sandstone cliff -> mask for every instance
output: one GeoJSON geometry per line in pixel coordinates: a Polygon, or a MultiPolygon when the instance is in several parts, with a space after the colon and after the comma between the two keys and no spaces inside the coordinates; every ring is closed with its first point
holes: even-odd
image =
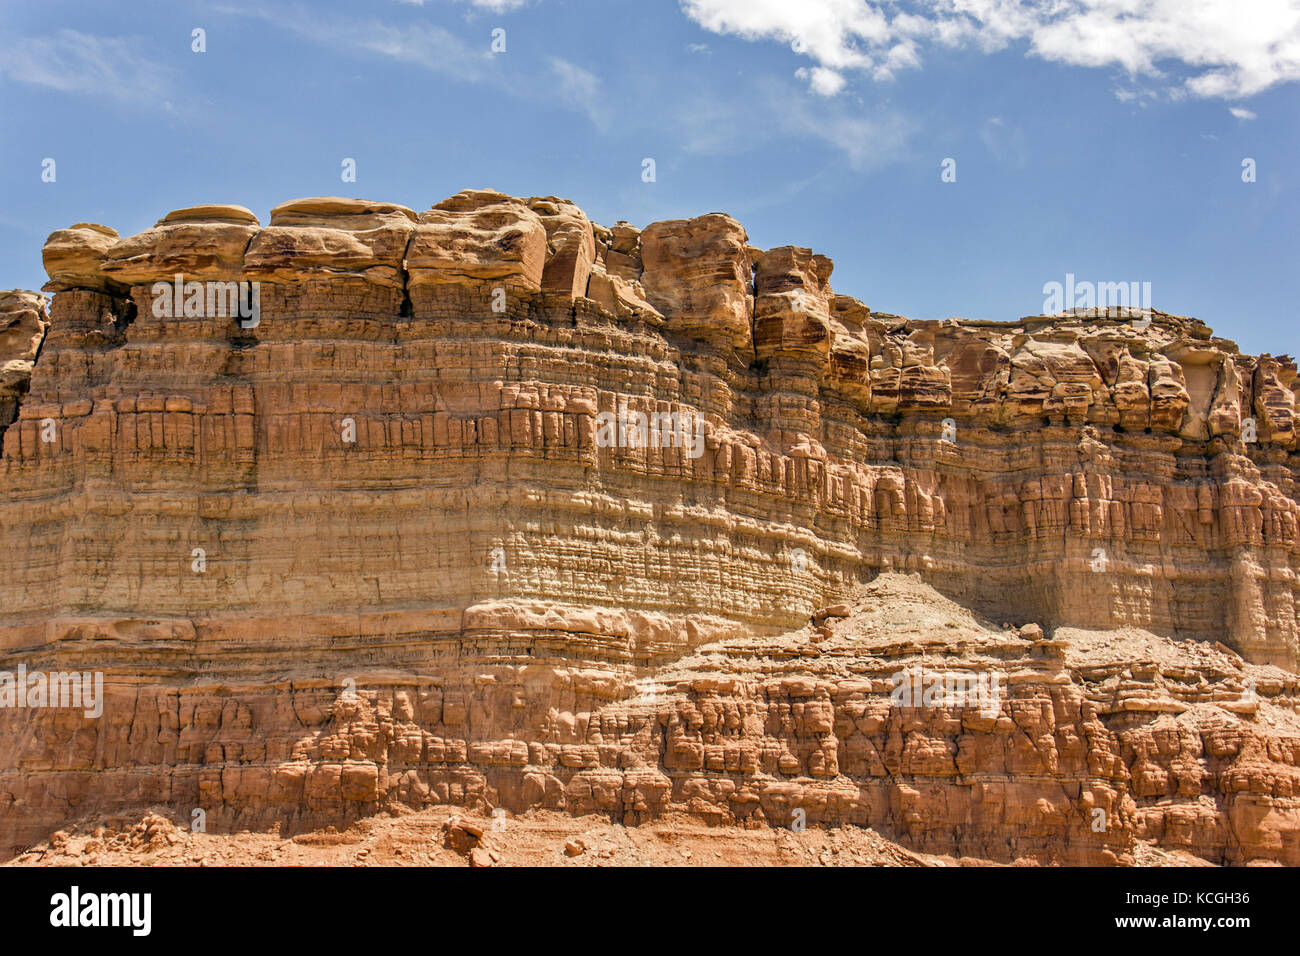
{"type": "Polygon", "coordinates": [[[0,837],[13,849],[98,806],[203,808],[212,827],[320,826],[404,804],[602,811],[629,823],[680,808],[719,822],[788,826],[796,809],[811,823],[860,823],[935,854],[1131,863],[1136,840],[1185,848],[1215,862],[1300,861],[1296,713],[1296,366],[1289,357],[1248,356],[1195,320],[1155,312],[1031,317],[1008,323],[903,320],[831,290],[831,260],[796,246],[759,251],[730,216],[603,228],[567,200],[465,191],[420,213],[391,203],[316,197],[277,206],[266,226],[239,205],[176,210],[136,237],[84,222],[51,235],[44,250],[52,304],[31,293],[0,293],[0,513],[6,584],[0,595],[0,667],[105,674],[103,716],[65,709],[0,709],[0,837]],[[1001,714],[890,706],[888,676],[920,660],[1008,678],[1001,714]],[[635,440],[635,412],[699,424],[700,444],[635,440]],[[849,598],[847,623],[808,625],[813,611],[849,598]]]}

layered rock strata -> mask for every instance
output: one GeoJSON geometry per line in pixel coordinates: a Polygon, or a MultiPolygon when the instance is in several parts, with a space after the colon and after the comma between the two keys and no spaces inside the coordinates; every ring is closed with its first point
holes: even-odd
{"type": "Polygon", "coordinates": [[[1295,735],[1221,705],[1241,693],[1224,666],[1185,680],[1206,683],[1210,696],[1152,710],[1106,710],[1107,661],[1074,668],[994,629],[989,659],[1015,661],[1026,697],[988,725],[889,710],[880,671],[898,661],[860,651],[862,674],[808,663],[826,655],[795,654],[797,694],[768,644],[882,572],[915,571],[947,598],[994,620],[1038,621],[1064,643],[1073,630],[1139,629],[1177,646],[1218,641],[1264,676],[1279,713],[1291,711],[1297,655],[1295,363],[1245,355],[1199,321],[1143,311],[1136,317],[1089,313],[1012,322],[912,321],[874,311],[831,290],[831,261],[804,248],[756,249],[732,218],[718,213],[644,228],[592,224],[572,202],[467,190],[418,214],[402,205],[336,198],[294,200],[272,210],[268,226],[239,205],[171,212],[149,231],[119,238],[110,228],[82,223],[52,234],[45,248],[51,306],[29,292],[0,296],[0,652],[7,669],[104,673],[102,717],[66,709],[0,709],[0,835],[15,848],[94,806],[160,803],[204,810],[213,826],[322,826],[402,803],[599,809],[633,822],[668,806],[781,826],[802,806],[811,822],[881,825],[922,849],[1096,862],[1131,859],[1133,841],[1178,830],[1188,812],[1203,855],[1226,862],[1294,859],[1295,735]],[[754,676],[679,680],[668,703],[637,710],[638,682],[654,684],[703,648],[748,642],[723,671],[765,661],[754,676]],[[646,439],[636,413],[699,424],[700,446],[646,439]],[[1009,754],[1027,735],[1042,766],[1009,754]],[[1100,807],[1112,830],[1078,829],[1100,807]],[[926,752],[909,772],[888,753],[926,752]]]}

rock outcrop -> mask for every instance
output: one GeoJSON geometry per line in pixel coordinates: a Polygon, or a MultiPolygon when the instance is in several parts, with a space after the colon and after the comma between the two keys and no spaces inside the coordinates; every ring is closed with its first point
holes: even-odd
{"type": "Polygon", "coordinates": [[[82,812],[156,805],[203,810],[212,829],[336,824],[400,804],[599,811],[631,823],[671,810],[740,825],[859,824],[927,853],[1092,863],[1131,862],[1142,840],[1223,862],[1300,862],[1297,587],[1296,365],[1289,357],[1247,356],[1196,320],[1156,312],[1035,316],[1006,323],[904,320],[832,291],[830,259],[799,247],[758,250],[728,215],[604,228],[568,201],[468,190],[418,213],[397,204],[327,197],[278,205],[265,226],[243,206],[209,205],[173,212],[136,237],[84,222],[52,234],[44,250],[52,303],[33,293],[0,293],[0,547],[8,577],[0,596],[0,670],[103,674],[102,715],[66,708],[0,706],[0,850],[27,846],[82,812]],[[920,664],[1006,678],[995,714],[942,705],[890,706],[891,676],[920,664]]]}
{"type": "Polygon", "coordinates": [[[48,323],[45,312],[45,297],[39,294],[18,290],[0,292],[0,438],[8,426],[17,418],[18,408],[29,388],[32,370],[43,342],[48,323]]]}

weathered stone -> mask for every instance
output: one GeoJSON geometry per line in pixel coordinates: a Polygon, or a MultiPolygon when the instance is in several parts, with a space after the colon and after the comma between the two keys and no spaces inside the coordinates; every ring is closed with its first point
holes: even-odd
{"type": "Polygon", "coordinates": [[[737,353],[746,364],[751,360],[753,347],[751,292],[751,265],[748,257],[746,232],[735,220],[725,214],[715,213],[688,220],[675,220],[652,223],[639,236],[643,271],[640,278],[650,304],[664,316],[668,333],[707,343],[730,353],[737,353]]]}
{"type": "Polygon", "coordinates": [[[596,250],[592,225],[583,212],[570,201],[552,197],[528,199],[528,205],[540,218],[546,231],[547,241],[547,256],[541,282],[542,291],[573,298],[586,295],[596,250]]]}
{"type": "Polygon", "coordinates": [[[241,275],[245,250],[258,230],[258,220],[245,207],[230,205],[205,205],[170,212],[151,229],[139,234],[119,239],[106,250],[101,270],[110,280],[129,285],[149,285],[158,281],[171,281],[179,273],[186,281],[237,280],[241,275]]]}
{"type": "Polygon", "coordinates": [[[117,232],[109,227],[90,223],[78,223],[69,228],[55,231],[48,237],[43,248],[43,264],[50,279],[42,289],[53,292],[76,288],[110,291],[116,284],[103,273],[103,266],[108,249],[120,238],[117,232]]]}
{"type": "MultiPolygon", "coordinates": [[[[1297,581],[1300,511],[1295,496],[1295,363],[1243,354],[1193,319],[1150,312],[1143,328],[1106,315],[1032,316],[1013,322],[907,321],[832,292],[829,260],[793,246],[760,252],[728,216],[587,230],[574,206],[467,191],[418,216],[396,205],[326,197],[278,206],[265,230],[238,208],[195,207],[124,240],[84,225],[52,235],[47,255],[55,298],[0,293],[0,361],[20,364],[0,442],[1,670],[102,673],[102,709],[0,707],[0,850],[25,846],[96,812],[205,809],[209,829],[343,826],[371,814],[432,806],[597,813],[631,824],[676,812],[737,826],[789,827],[796,808],[814,825],[871,826],[918,850],[991,859],[1070,863],[1135,862],[1143,845],[1178,849],[1212,862],[1299,862],[1297,581]],[[154,316],[147,289],[173,272],[263,280],[261,325],[242,331],[225,315],[154,316]],[[893,702],[911,667],[1001,680],[997,706],[893,702]],[[675,415],[698,429],[683,440],[648,423],[675,415]],[[645,414],[647,429],[603,427],[620,415],[645,414]]],[[[455,838],[488,863],[493,852],[480,829],[455,838]]]]}
{"type": "Polygon", "coordinates": [[[756,357],[760,361],[797,356],[820,368],[828,357],[832,341],[830,317],[834,296],[828,284],[833,265],[827,257],[813,254],[811,250],[788,246],[767,251],[755,264],[754,344],[756,357]]]}
{"type": "Polygon", "coordinates": [[[490,190],[466,190],[433,206],[431,210],[421,214],[407,254],[410,288],[463,284],[467,282],[501,282],[503,288],[525,292],[540,290],[546,257],[547,234],[540,217],[522,201],[490,190]]]}
{"type": "Polygon", "coordinates": [[[22,290],[0,291],[0,437],[17,416],[18,406],[27,392],[32,371],[48,327],[44,296],[22,290]]]}
{"type": "Polygon", "coordinates": [[[354,275],[381,286],[403,289],[406,250],[417,220],[415,213],[400,205],[334,197],[292,200],[272,209],[270,224],[253,238],[244,257],[244,272],[246,279],[281,283],[354,275]]]}

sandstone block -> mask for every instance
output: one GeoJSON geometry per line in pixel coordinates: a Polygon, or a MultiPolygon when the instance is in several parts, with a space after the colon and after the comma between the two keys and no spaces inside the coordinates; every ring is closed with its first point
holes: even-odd
{"type": "Polygon", "coordinates": [[[729,216],[717,213],[686,220],[654,222],[639,234],[644,270],[640,278],[650,304],[666,318],[666,328],[669,332],[741,354],[747,362],[752,353],[753,339],[751,324],[751,266],[747,253],[747,237],[743,228],[729,216]]]}
{"type": "Polygon", "coordinates": [[[450,284],[500,282],[506,287],[531,292],[540,291],[546,258],[547,233],[540,217],[522,201],[490,190],[466,190],[433,206],[430,210],[421,214],[407,253],[408,285],[413,288],[450,284]]]}

